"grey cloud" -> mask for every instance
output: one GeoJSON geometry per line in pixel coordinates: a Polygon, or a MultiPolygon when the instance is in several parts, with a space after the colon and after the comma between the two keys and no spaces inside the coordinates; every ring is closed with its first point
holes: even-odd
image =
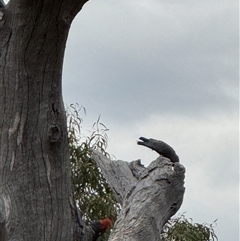
{"type": "MultiPolygon", "coordinates": [[[[86,103],[88,109],[127,120],[139,118],[143,113],[147,115],[153,112],[173,112],[177,114],[200,115],[210,110],[217,109],[228,110],[236,107],[236,99],[225,95],[223,85],[234,86],[237,90],[237,72],[235,68],[237,60],[236,52],[237,44],[237,35],[234,31],[237,23],[229,10],[225,12],[214,10],[204,13],[202,19],[197,8],[193,5],[193,12],[185,8],[184,3],[178,4],[179,10],[173,13],[177,16],[172,17],[165,14],[163,17],[155,10],[137,13],[132,6],[131,11],[111,5],[105,15],[101,12],[95,12],[97,16],[86,16],[87,22],[80,18],[78,25],[78,32],[74,33],[73,45],[69,40],[68,50],[71,55],[71,60],[66,60],[71,66],[64,76],[71,76],[74,82],[69,82],[69,77],[65,77],[66,85],[64,82],[65,96],[79,96],[78,101],[86,103]],[[230,21],[224,20],[230,16],[230,21]]],[[[66,98],[68,102],[74,102],[70,99],[66,98]]],[[[165,12],[161,9],[161,14],[165,12]]]]}

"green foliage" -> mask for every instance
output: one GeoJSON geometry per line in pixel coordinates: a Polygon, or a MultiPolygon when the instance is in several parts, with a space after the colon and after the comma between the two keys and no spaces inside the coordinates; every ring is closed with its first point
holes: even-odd
{"type": "MultiPolygon", "coordinates": [[[[103,176],[101,171],[97,166],[95,162],[91,157],[91,153],[93,149],[98,151],[109,157],[109,155],[106,151],[108,141],[107,132],[108,130],[105,125],[100,122],[100,116],[98,119],[93,125],[93,130],[89,137],[84,137],[81,132],[81,125],[83,121],[80,115],[81,111],[87,112],[84,108],[77,105],[72,105],[67,109],[68,131],[68,135],[72,177],[72,181],[74,189],[74,195],[78,206],[83,214],[83,219],[88,222],[102,219],[108,217],[114,222],[116,219],[120,206],[115,199],[112,191],[103,176]]],[[[101,237],[99,240],[107,240],[109,232],[101,237]]]]}
{"type": "Polygon", "coordinates": [[[186,216],[182,215],[180,216],[169,220],[165,226],[163,231],[162,238],[163,241],[213,241],[218,240],[213,228],[214,224],[216,224],[216,219],[212,224],[208,224],[204,223],[204,224],[193,223],[191,219],[187,221],[186,216]]]}
{"type": "MultiPolygon", "coordinates": [[[[72,181],[74,188],[74,194],[77,205],[83,214],[83,219],[88,222],[102,219],[106,217],[110,218],[114,222],[120,210],[120,206],[115,199],[112,191],[103,176],[101,171],[97,166],[95,162],[91,157],[92,150],[97,150],[108,157],[110,157],[106,151],[108,142],[107,132],[108,130],[106,126],[100,122],[100,116],[98,119],[93,125],[93,130],[89,137],[84,137],[81,132],[81,125],[83,121],[80,115],[80,111],[87,112],[84,108],[77,105],[71,105],[67,111],[68,127],[68,133],[70,156],[71,163],[72,181]]],[[[162,241],[214,241],[218,240],[213,228],[216,221],[212,224],[203,224],[193,223],[191,219],[187,221],[186,216],[182,215],[171,219],[165,225],[161,235],[162,241]]],[[[103,241],[108,240],[109,232],[99,238],[99,241],[103,241]]]]}

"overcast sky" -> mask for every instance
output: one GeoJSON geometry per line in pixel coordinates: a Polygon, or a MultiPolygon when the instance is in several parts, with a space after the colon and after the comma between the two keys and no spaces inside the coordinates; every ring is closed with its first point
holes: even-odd
{"type": "Polygon", "coordinates": [[[129,161],[140,159],[146,166],[159,155],[146,148],[136,145],[136,141],[140,136],[149,137],[165,141],[175,149],[186,169],[185,185],[186,189],[183,204],[178,213],[186,212],[186,216],[199,223],[211,223],[218,218],[215,230],[220,241],[234,241],[239,240],[239,117],[238,46],[238,0],[203,0],[199,1],[187,0],[90,0],[83,8],[73,23],[67,44],[63,77],[63,93],[66,106],[77,102],[88,110],[82,126],[91,126],[101,114],[101,120],[109,129],[109,146],[108,151],[119,159],[129,161]]]}

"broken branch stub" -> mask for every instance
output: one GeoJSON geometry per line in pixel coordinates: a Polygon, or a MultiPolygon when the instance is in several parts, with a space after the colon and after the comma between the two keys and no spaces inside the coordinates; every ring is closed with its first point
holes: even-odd
{"type": "Polygon", "coordinates": [[[166,157],[160,156],[147,167],[144,167],[139,160],[128,163],[123,161],[113,161],[94,150],[93,157],[97,164],[101,169],[105,177],[115,194],[117,199],[122,206],[122,209],[111,234],[109,240],[119,241],[123,240],[128,241],[144,241],[148,240],[155,241],[160,241],[160,234],[164,225],[179,209],[182,203],[185,189],[184,186],[184,180],[185,168],[178,162],[173,162],[166,157]]]}

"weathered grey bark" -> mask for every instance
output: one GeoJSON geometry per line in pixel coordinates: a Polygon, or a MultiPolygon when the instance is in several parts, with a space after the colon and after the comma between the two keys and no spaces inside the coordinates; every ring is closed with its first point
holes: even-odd
{"type": "Polygon", "coordinates": [[[122,206],[121,212],[116,222],[112,233],[109,239],[111,241],[144,241],[148,240],[155,241],[160,241],[160,233],[164,225],[177,211],[181,206],[185,189],[184,186],[184,180],[185,168],[178,162],[173,163],[170,159],[160,156],[146,168],[141,164],[140,160],[129,163],[122,161],[112,161],[101,154],[93,151],[93,157],[101,169],[104,175],[122,206]]]}
{"type": "Polygon", "coordinates": [[[73,240],[74,233],[79,226],[75,217],[75,208],[72,203],[67,136],[65,113],[62,98],[61,76],[64,52],[70,24],[77,13],[88,0],[10,0],[8,5],[1,4],[0,9],[0,237],[0,241],[13,240],[21,241],[34,240],[73,240]]]}

